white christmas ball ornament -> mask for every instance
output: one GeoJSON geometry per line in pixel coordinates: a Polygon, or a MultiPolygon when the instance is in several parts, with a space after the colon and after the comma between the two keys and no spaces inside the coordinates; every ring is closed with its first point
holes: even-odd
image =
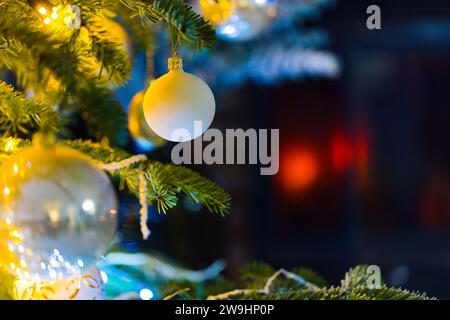
{"type": "Polygon", "coordinates": [[[184,72],[182,68],[182,60],[175,56],[169,59],[169,72],[152,82],[145,95],[143,104],[144,115],[148,124],[153,131],[164,139],[177,142],[183,142],[195,139],[206,131],[212,123],[215,112],[215,101],[213,93],[207,84],[201,79],[189,73],[184,72]]]}

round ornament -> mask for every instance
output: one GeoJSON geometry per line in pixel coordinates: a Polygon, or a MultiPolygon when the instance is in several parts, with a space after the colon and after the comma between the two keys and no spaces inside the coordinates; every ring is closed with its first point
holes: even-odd
{"type": "Polygon", "coordinates": [[[155,133],[152,130],[147,123],[144,116],[143,109],[143,102],[145,91],[140,91],[135,95],[131,101],[129,106],[128,117],[128,125],[129,131],[134,141],[139,148],[146,151],[149,151],[162,146],[167,142],[155,133]]]}
{"type": "Polygon", "coordinates": [[[217,34],[221,39],[231,41],[245,41],[253,39],[268,27],[276,14],[276,4],[275,0],[217,0],[200,0],[199,3],[200,10],[205,18],[215,25],[217,34]]]}
{"type": "Polygon", "coordinates": [[[96,167],[90,159],[78,151],[61,146],[46,146],[36,143],[30,147],[10,157],[0,168],[0,263],[8,268],[21,279],[36,281],[57,280],[80,277],[100,256],[110,244],[113,239],[117,226],[116,212],[117,208],[117,201],[113,187],[107,175],[96,167]]]}
{"type": "Polygon", "coordinates": [[[203,134],[209,127],[213,120],[215,112],[215,101],[213,93],[207,84],[201,79],[194,75],[183,71],[182,66],[182,60],[174,55],[169,61],[169,72],[152,82],[147,91],[144,98],[143,107],[145,119],[152,130],[164,139],[177,142],[183,142],[192,140],[203,134]]]}

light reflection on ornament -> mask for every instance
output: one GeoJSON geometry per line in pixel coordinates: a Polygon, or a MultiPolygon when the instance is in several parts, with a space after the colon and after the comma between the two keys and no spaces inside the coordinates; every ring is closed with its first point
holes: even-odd
{"type": "Polygon", "coordinates": [[[107,274],[103,271],[100,271],[101,277],[104,283],[106,284],[108,282],[108,278],[107,274]]]}
{"type": "Polygon", "coordinates": [[[40,7],[38,11],[39,11],[40,14],[44,15],[48,12],[47,11],[45,7],[40,7]]]}
{"type": "Polygon", "coordinates": [[[4,187],[3,192],[4,195],[6,196],[10,195],[10,191],[11,192],[9,188],[10,187],[4,187]]]}
{"type": "Polygon", "coordinates": [[[82,205],[82,209],[87,213],[93,215],[91,214],[95,214],[95,204],[93,200],[91,199],[87,199],[83,201],[82,205]]]}
{"type": "Polygon", "coordinates": [[[58,8],[57,7],[53,7],[52,10],[53,11],[51,15],[52,19],[54,19],[54,20],[58,18],[58,14],[57,12],[58,8]]]}

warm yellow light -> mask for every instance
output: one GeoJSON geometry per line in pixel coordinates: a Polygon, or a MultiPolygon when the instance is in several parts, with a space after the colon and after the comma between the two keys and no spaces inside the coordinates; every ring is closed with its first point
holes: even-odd
{"type": "Polygon", "coordinates": [[[13,173],[16,174],[18,173],[19,169],[18,165],[16,164],[14,164],[13,167],[13,173]]]}
{"type": "Polygon", "coordinates": [[[10,265],[10,267],[13,271],[15,268],[15,264],[11,262],[10,265]]]}
{"type": "Polygon", "coordinates": [[[40,14],[45,15],[47,12],[46,8],[42,6],[42,7],[39,8],[39,13],[42,13],[40,14]]]}
{"type": "Polygon", "coordinates": [[[221,14],[217,13],[215,13],[211,16],[211,20],[215,23],[219,23],[222,18],[221,14]]]}
{"type": "Polygon", "coordinates": [[[3,194],[6,196],[8,196],[11,192],[11,190],[7,187],[6,186],[3,190],[3,194]]]}
{"type": "Polygon", "coordinates": [[[5,147],[5,151],[8,152],[12,151],[13,149],[13,141],[11,138],[7,143],[5,147]]]}
{"type": "MultiPolygon", "coordinates": [[[[199,4],[201,12],[205,19],[209,21],[215,25],[218,25],[230,18],[232,14],[232,7],[231,3],[235,0],[220,0],[216,1],[212,0],[200,0],[199,4]]],[[[249,0],[245,0],[246,4],[249,0]]],[[[260,0],[258,1],[264,1],[260,0]]]]}
{"type": "Polygon", "coordinates": [[[57,210],[49,210],[48,215],[52,223],[58,223],[60,219],[59,211],[57,210]]]}
{"type": "Polygon", "coordinates": [[[50,24],[51,20],[50,18],[45,18],[44,21],[45,24],[50,24]]]}
{"type": "Polygon", "coordinates": [[[57,19],[58,18],[58,14],[55,12],[54,11],[51,15],[52,19],[57,19]]]}
{"type": "Polygon", "coordinates": [[[225,10],[226,10],[230,9],[231,5],[232,4],[228,1],[221,1],[220,3],[220,7],[225,10]]]}

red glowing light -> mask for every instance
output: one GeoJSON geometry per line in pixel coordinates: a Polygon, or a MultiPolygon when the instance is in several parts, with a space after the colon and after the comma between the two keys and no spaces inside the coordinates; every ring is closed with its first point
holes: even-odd
{"type": "Polygon", "coordinates": [[[333,169],[338,172],[342,172],[349,168],[353,164],[354,160],[354,156],[353,147],[351,141],[345,136],[341,134],[335,134],[332,138],[331,149],[332,163],[333,169]]]}
{"type": "Polygon", "coordinates": [[[365,130],[359,130],[356,137],[355,142],[356,167],[356,170],[359,182],[363,185],[367,183],[369,168],[369,156],[370,156],[368,136],[365,130]]]}
{"type": "Polygon", "coordinates": [[[309,150],[294,148],[281,153],[279,177],[284,188],[291,192],[296,192],[303,191],[312,185],[317,180],[319,173],[319,163],[316,154],[309,150]]]}

